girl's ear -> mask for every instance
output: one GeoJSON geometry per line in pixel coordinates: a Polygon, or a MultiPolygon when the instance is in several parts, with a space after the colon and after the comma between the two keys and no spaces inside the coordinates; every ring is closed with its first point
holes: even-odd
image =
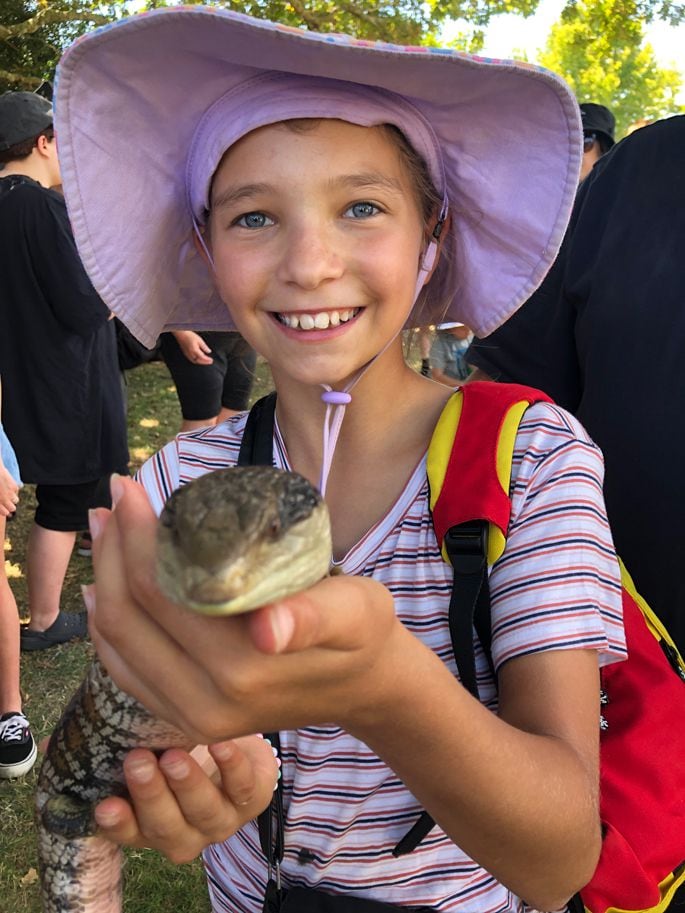
{"type": "Polygon", "coordinates": [[[426,270],[423,286],[427,285],[431,278],[436,268],[441,256],[445,239],[448,235],[451,229],[451,214],[448,213],[441,222],[437,216],[430,223],[427,238],[427,244],[423,251],[420,268],[426,270]]]}

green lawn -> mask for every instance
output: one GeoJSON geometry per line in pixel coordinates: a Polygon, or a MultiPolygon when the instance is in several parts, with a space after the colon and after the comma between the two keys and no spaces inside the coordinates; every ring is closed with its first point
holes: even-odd
{"type": "MultiPolygon", "coordinates": [[[[41,913],[36,871],[36,853],[33,823],[33,791],[40,761],[28,776],[19,780],[0,782],[0,913],[41,913]]],[[[202,868],[199,861],[178,868],[151,851],[129,851],[125,870],[125,913],[208,913],[209,907],[202,868]]],[[[22,656],[22,684],[25,710],[37,740],[50,734],[64,705],[80,681],[93,651],[87,643],[76,643],[22,656]]],[[[128,372],[129,438],[133,470],[175,434],[180,423],[180,412],[174,387],[164,363],[155,362],[128,372]]],[[[5,561],[20,611],[26,606],[25,567],[25,541],[35,505],[32,486],[25,486],[16,519],[8,524],[5,546],[5,561]]],[[[63,594],[63,607],[70,610],[82,609],[80,584],[92,582],[91,560],[73,554],[63,594]]],[[[253,398],[270,389],[271,380],[267,365],[259,362],[253,398]]]]}

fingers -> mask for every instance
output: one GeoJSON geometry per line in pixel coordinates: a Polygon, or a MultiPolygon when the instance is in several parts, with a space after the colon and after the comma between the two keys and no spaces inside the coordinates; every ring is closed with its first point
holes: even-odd
{"type": "Polygon", "coordinates": [[[252,613],[247,622],[253,644],[263,653],[292,653],[318,647],[347,651],[358,649],[368,641],[372,627],[383,628],[391,626],[395,618],[392,596],[384,586],[368,578],[341,575],[324,579],[306,591],[252,613]]]}
{"type": "Polygon", "coordinates": [[[0,486],[0,515],[4,516],[8,516],[16,511],[16,508],[19,501],[19,487],[9,474],[3,467],[2,471],[6,474],[6,478],[0,478],[1,485],[0,486]]]}
{"type": "Polygon", "coordinates": [[[155,848],[166,854],[173,861],[179,863],[195,858],[208,844],[223,841],[268,806],[277,776],[276,763],[267,744],[257,737],[249,737],[235,742],[212,746],[211,751],[219,770],[221,786],[217,788],[188,753],[174,749],[165,752],[159,760],[150,752],[140,749],[132,751],[125,760],[124,771],[131,802],[111,797],[96,806],[95,817],[103,835],[117,843],[155,848]]]}
{"type": "Polygon", "coordinates": [[[259,736],[248,736],[231,741],[219,743],[208,748],[217,765],[223,790],[233,804],[245,816],[254,817],[267,807],[280,775],[280,761],[270,743],[259,736]]]}

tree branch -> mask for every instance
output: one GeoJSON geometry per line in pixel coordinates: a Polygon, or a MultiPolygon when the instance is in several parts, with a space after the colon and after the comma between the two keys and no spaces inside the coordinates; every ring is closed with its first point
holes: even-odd
{"type": "Polygon", "coordinates": [[[5,81],[7,84],[23,88],[29,91],[41,85],[43,79],[17,73],[10,72],[0,69],[0,82],[5,81]]]}
{"type": "Polygon", "coordinates": [[[43,8],[35,16],[11,26],[0,25],[0,40],[8,40],[34,33],[44,26],[62,22],[83,21],[88,21],[96,25],[106,24],[112,20],[103,14],[85,12],[65,11],[43,8]]]}

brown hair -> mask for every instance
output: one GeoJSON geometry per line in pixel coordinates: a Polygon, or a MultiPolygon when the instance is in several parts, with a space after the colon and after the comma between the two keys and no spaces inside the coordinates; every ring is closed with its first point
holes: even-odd
{"type": "Polygon", "coordinates": [[[0,152],[0,166],[12,161],[26,159],[32,152],[41,136],[45,136],[50,141],[54,139],[54,127],[50,125],[33,137],[15,144],[6,150],[0,152]]]}

